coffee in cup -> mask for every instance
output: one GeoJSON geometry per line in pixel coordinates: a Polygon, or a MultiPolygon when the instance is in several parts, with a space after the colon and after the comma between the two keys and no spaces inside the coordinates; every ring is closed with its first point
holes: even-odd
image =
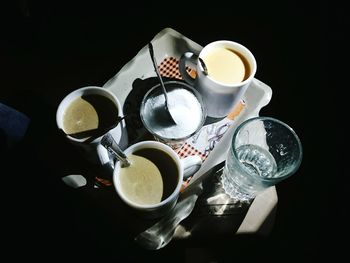
{"type": "Polygon", "coordinates": [[[174,150],[167,145],[163,143],[155,141],[142,141],[131,146],[124,151],[131,164],[127,167],[123,167],[119,162],[116,163],[113,175],[113,181],[116,191],[121,199],[141,215],[150,218],[154,218],[163,215],[168,211],[175,206],[183,181],[184,175],[188,176],[193,174],[200,168],[202,161],[199,156],[191,156],[181,159],[174,150]]]}
{"type": "Polygon", "coordinates": [[[125,120],[119,121],[123,116],[122,108],[118,99],[111,91],[100,87],[93,86],[89,86],[74,90],[63,98],[58,107],[56,114],[56,122],[58,127],[69,141],[80,149],[85,158],[94,163],[100,163],[106,166],[110,170],[111,159],[107,151],[100,143],[102,137],[106,132],[110,133],[116,142],[124,149],[127,145],[128,141],[125,124],[125,120]],[[116,127],[112,126],[120,121],[116,127]]]}
{"type": "Polygon", "coordinates": [[[207,116],[214,118],[223,118],[227,116],[241,100],[246,90],[252,81],[255,75],[257,67],[255,59],[253,55],[247,48],[240,44],[232,41],[222,40],[210,43],[203,48],[199,54],[191,52],[185,52],[181,57],[179,63],[179,70],[184,80],[195,87],[201,95],[207,110],[207,116]],[[187,64],[195,64],[197,74],[195,78],[189,75],[186,69],[187,64]]]}
{"type": "Polygon", "coordinates": [[[105,96],[98,94],[90,94],[84,95],[73,100],[67,107],[64,113],[63,120],[63,129],[65,133],[75,138],[80,139],[89,137],[112,126],[112,125],[118,121],[118,109],[114,102],[105,96]]]}
{"type": "Polygon", "coordinates": [[[250,68],[246,58],[241,54],[237,51],[233,50],[229,48],[222,47],[214,48],[201,57],[204,62],[207,69],[208,78],[209,77],[218,82],[228,85],[234,85],[240,83],[248,78],[250,74],[250,68]]]}
{"type": "Polygon", "coordinates": [[[179,172],[176,163],[172,157],[162,150],[154,148],[146,148],[137,150],[128,156],[128,158],[132,164],[131,166],[121,168],[119,178],[123,194],[130,200],[141,205],[152,205],[160,202],[170,196],[173,191],[174,191],[179,180],[178,176],[179,172]]]}

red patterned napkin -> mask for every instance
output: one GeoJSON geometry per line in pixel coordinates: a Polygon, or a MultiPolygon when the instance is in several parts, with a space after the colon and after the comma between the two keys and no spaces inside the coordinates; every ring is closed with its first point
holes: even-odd
{"type": "MultiPolygon", "coordinates": [[[[193,155],[197,155],[201,157],[203,162],[204,162],[214,148],[218,141],[222,138],[226,131],[233,122],[234,119],[241,113],[245,106],[244,101],[241,101],[230,113],[227,117],[219,121],[220,122],[210,124],[203,127],[197,134],[185,141],[183,145],[176,149],[176,151],[180,158],[184,158],[193,155]]],[[[179,60],[174,57],[167,57],[160,63],[158,67],[162,76],[165,77],[183,80],[179,71],[179,60]]],[[[97,187],[107,186],[111,186],[113,184],[108,180],[107,180],[96,177],[96,181],[97,187]]],[[[190,67],[186,67],[187,72],[194,78],[196,77],[196,71],[190,67]]],[[[187,185],[191,178],[186,179],[188,180],[183,184],[183,190],[187,185]]]]}

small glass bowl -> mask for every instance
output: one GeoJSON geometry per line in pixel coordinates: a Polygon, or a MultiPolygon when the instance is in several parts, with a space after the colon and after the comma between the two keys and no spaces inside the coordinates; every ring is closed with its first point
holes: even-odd
{"type": "Polygon", "coordinates": [[[175,149],[180,148],[186,140],[194,135],[202,128],[207,116],[206,112],[206,108],[198,91],[186,83],[179,81],[165,81],[164,84],[167,91],[170,112],[176,121],[176,125],[173,125],[163,117],[165,109],[165,100],[161,85],[161,83],[151,88],[144,96],[141,104],[140,115],[143,125],[153,136],[156,140],[164,143],[175,149]]]}

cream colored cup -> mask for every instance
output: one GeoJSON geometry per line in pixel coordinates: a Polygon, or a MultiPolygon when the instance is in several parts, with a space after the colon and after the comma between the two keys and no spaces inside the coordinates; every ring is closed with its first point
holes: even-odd
{"type": "Polygon", "coordinates": [[[249,86],[255,75],[257,68],[256,60],[251,52],[244,46],[236,42],[225,40],[221,40],[210,43],[203,48],[199,54],[195,54],[192,52],[186,52],[180,57],[179,68],[180,72],[185,81],[194,86],[200,93],[207,109],[207,116],[214,118],[223,118],[228,114],[241,99],[246,90],[249,86]],[[189,64],[195,65],[197,74],[196,78],[192,78],[186,71],[186,66],[189,64]],[[237,73],[241,73],[244,69],[244,77],[238,81],[229,81],[225,79],[237,73]],[[216,72],[223,73],[227,71],[226,77],[216,75],[212,75],[209,66],[214,67],[223,67],[221,68],[214,68],[216,72]],[[212,54],[218,50],[225,51],[226,55],[217,56],[217,60],[212,54]],[[232,55],[233,62],[229,61],[225,64],[220,64],[228,59],[232,55]],[[237,65],[237,61],[242,63],[237,65]],[[209,62],[209,55],[211,58],[209,62]],[[241,67],[243,63],[244,68],[241,67]],[[233,67],[231,68],[224,68],[226,67],[233,67]]]}

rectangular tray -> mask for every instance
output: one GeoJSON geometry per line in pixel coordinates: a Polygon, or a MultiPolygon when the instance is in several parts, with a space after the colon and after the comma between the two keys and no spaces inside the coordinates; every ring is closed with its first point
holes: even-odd
{"type": "MultiPolygon", "coordinates": [[[[129,61],[118,73],[104,84],[103,87],[110,90],[117,96],[121,103],[125,113],[125,103],[129,103],[128,96],[138,88],[135,84],[135,80],[145,80],[156,76],[150,57],[147,44],[145,45],[134,58],[129,61]]],[[[269,103],[272,95],[272,91],[270,87],[257,79],[253,79],[251,86],[247,90],[243,97],[245,103],[244,110],[239,113],[231,124],[229,129],[217,144],[220,148],[221,156],[215,156],[215,163],[209,162],[211,167],[222,161],[227,150],[228,143],[220,143],[226,139],[231,137],[233,128],[246,119],[251,117],[258,116],[260,109],[269,103]]],[[[184,52],[189,51],[199,53],[203,46],[201,46],[178,32],[170,28],[165,28],[160,32],[151,40],[154,47],[156,59],[159,62],[172,58],[179,59],[184,52]]],[[[133,132],[142,128],[140,123],[133,123],[133,128],[127,130],[133,132]]],[[[131,141],[141,134],[128,134],[132,137],[131,141]]],[[[209,156],[205,163],[214,158],[209,156]]],[[[142,94],[136,94],[139,100],[142,94]]],[[[134,106],[133,106],[137,112],[138,105],[134,106]]],[[[140,101],[133,103],[139,104],[140,101]]],[[[210,155],[216,155],[212,152],[210,155]]]]}
{"type": "MultiPolygon", "coordinates": [[[[230,123],[230,127],[225,133],[210,154],[205,160],[201,168],[193,177],[189,183],[189,185],[198,180],[203,180],[202,175],[216,165],[225,160],[226,153],[235,127],[243,121],[252,117],[258,116],[260,109],[269,103],[273,92],[269,86],[255,78],[252,83],[245,93],[243,99],[245,103],[244,108],[230,123]]],[[[113,92],[121,102],[123,109],[127,106],[128,98],[133,90],[135,93],[135,80],[139,79],[141,81],[157,77],[149,54],[147,43],[137,54],[137,55],[121,68],[118,73],[105,83],[103,87],[113,92]]],[[[198,54],[203,47],[171,28],[165,28],[156,35],[151,41],[155,51],[155,56],[158,63],[173,59],[179,59],[182,54],[187,51],[191,51],[198,54]]],[[[245,218],[238,232],[240,233],[255,232],[259,230],[262,224],[268,216],[274,209],[277,203],[277,196],[275,187],[271,187],[263,193],[255,198],[249,209],[245,218]]],[[[142,130],[142,127],[131,127],[135,130],[142,130]]],[[[171,76],[177,78],[177,76],[173,75],[171,76]]],[[[131,142],[135,139],[131,138],[131,142]]]]}

